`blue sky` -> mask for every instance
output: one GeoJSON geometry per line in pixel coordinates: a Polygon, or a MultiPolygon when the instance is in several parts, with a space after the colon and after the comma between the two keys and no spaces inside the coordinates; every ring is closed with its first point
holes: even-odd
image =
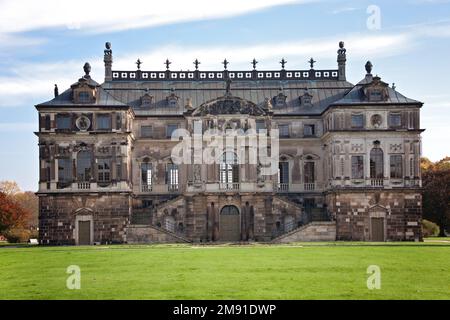
{"type": "Polygon", "coordinates": [[[81,76],[84,62],[89,61],[92,66],[92,76],[99,82],[103,81],[103,51],[106,40],[112,42],[114,59],[113,69],[135,69],[135,62],[139,57],[143,62],[143,70],[164,69],[163,62],[167,57],[172,61],[171,70],[193,69],[192,60],[199,58],[203,70],[222,69],[221,61],[226,57],[230,62],[230,69],[251,69],[250,61],[255,57],[259,61],[258,69],[280,68],[278,62],[284,56],[288,62],[287,68],[308,69],[307,59],[314,57],[317,69],[336,68],[336,53],[338,41],[343,40],[347,49],[347,79],[354,84],[364,77],[364,63],[370,59],[374,65],[373,72],[389,83],[395,82],[398,91],[407,96],[424,102],[421,127],[427,129],[423,136],[423,155],[435,161],[449,154],[450,118],[450,0],[355,1],[319,0],[235,0],[221,1],[205,0],[177,1],[173,0],[157,1],[130,0],[126,1],[89,1],[65,2],[58,0],[0,0],[0,180],[16,180],[24,190],[36,190],[38,178],[38,158],[37,139],[33,133],[37,128],[37,114],[34,105],[52,98],[54,82],[58,84],[61,92],[81,76]],[[380,9],[379,29],[367,24],[373,18],[372,4],[380,9]]]}

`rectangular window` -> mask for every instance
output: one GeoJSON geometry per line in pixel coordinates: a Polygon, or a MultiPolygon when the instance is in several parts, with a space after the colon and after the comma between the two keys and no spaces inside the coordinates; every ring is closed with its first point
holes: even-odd
{"type": "Polygon", "coordinates": [[[279,136],[283,138],[288,138],[290,136],[289,129],[289,125],[287,124],[279,124],[278,126],[279,132],[279,136]]]}
{"type": "Polygon", "coordinates": [[[71,182],[73,178],[72,171],[72,160],[69,158],[62,158],[58,159],[58,181],[62,183],[69,183],[71,182]]]}
{"type": "Polygon", "coordinates": [[[256,130],[258,134],[261,131],[259,130],[264,130],[266,129],[266,125],[265,121],[264,121],[258,120],[260,121],[256,121],[256,130]]]}
{"type": "Polygon", "coordinates": [[[305,183],[314,183],[315,181],[315,163],[313,162],[306,162],[304,166],[305,183]]]}
{"type": "Polygon", "coordinates": [[[121,159],[118,159],[116,165],[116,179],[117,181],[121,181],[122,179],[122,164],[121,159]]]}
{"type": "Polygon", "coordinates": [[[364,167],[363,156],[353,156],[351,157],[352,173],[352,179],[363,179],[364,177],[364,167]]]}
{"type": "Polygon", "coordinates": [[[153,185],[152,184],[152,164],[150,163],[145,162],[141,164],[141,181],[142,185],[149,186],[153,185]]]}
{"type": "Polygon", "coordinates": [[[178,130],[178,124],[168,124],[166,128],[166,136],[167,138],[171,138],[173,133],[177,128],[178,130]]]}
{"type": "Polygon", "coordinates": [[[372,101],[382,101],[382,94],[381,90],[375,89],[371,89],[369,93],[369,100],[372,101]]]}
{"type": "Polygon", "coordinates": [[[145,138],[150,137],[152,137],[153,133],[153,129],[152,126],[144,125],[142,126],[141,127],[141,137],[145,138]]]}
{"type": "Polygon", "coordinates": [[[45,115],[44,126],[45,130],[50,130],[51,128],[51,122],[50,115],[45,115]]]}
{"type": "Polygon", "coordinates": [[[122,128],[122,116],[119,112],[117,115],[116,113],[116,129],[119,130],[122,128]]]}
{"type": "Polygon", "coordinates": [[[394,179],[401,179],[403,174],[402,165],[402,156],[400,155],[391,155],[390,158],[390,177],[394,179]]]}
{"type": "Polygon", "coordinates": [[[279,162],[279,166],[278,181],[279,184],[289,184],[289,163],[287,162],[279,162]]]}
{"type": "Polygon", "coordinates": [[[177,186],[178,184],[179,173],[178,166],[175,164],[167,164],[166,171],[166,184],[167,184],[171,186],[177,186]]]}
{"type": "Polygon", "coordinates": [[[304,136],[307,137],[315,136],[315,125],[304,125],[304,136]]]}
{"type": "Polygon", "coordinates": [[[97,126],[97,130],[110,130],[111,128],[111,116],[108,114],[98,114],[96,120],[97,126]]]}
{"type": "Polygon", "coordinates": [[[401,114],[395,113],[391,113],[389,116],[389,125],[392,127],[400,127],[401,125],[401,114]]]}
{"type": "Polygon", "coordinates": [[[90,103],[91,101],[90,95],[89,92],[83,91],[78,93],[78,102],[81,103],[90,103]]]}
{"type": "Polygon", "coordinates": [[[60,130],[70,130],[72,126],[72,119],[70,115],[57,115],[56,117],[56,121],[57,129],[60,130]]]}
{"type": "Polygon", "coordinates": [[[111,163],[110,159],[99,159],[97,160],[98,168],[98,182],[102,183],[109,182],[111,179],[111,163]]]}
{"type": "Polygon", "coordinates": [[[354,128],[363,128],[364,124],[363,122],[364,118],[363,114],[352,114],[351,117],[351,127],[354,128]]]}

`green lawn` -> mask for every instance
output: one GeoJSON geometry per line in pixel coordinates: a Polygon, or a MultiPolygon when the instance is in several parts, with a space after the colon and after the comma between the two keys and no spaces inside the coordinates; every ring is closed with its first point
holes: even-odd
{"type": "Polygon", "coordinates": [[[450,243],[443,242],[427,243],[364,244],[360,243],[326,243],[285,245],[211,246],[168,245],[140,246],[50,247],[0,248],[0,299],[450,299],[450,243]],[[78,265],[81,269],[81,290],[67,290],[66,285],[66,268],[70,265],[78,265]],[[366,285],[367,275],[366,270],[369,265],[378,265],[381,269],[381,290],[368,290],[366,285]]]}

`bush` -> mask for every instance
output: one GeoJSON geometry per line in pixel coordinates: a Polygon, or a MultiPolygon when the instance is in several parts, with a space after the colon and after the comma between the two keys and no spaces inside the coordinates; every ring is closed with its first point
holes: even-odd
{"type": "Polygon", "coordinates": [[[423,237],[435,237],[439,235],[440,230],[439,226],[435,223],[432,222],[425,219],[423,219],[422,222],[423,237]]]}
{"type": "Polygon", "coordinates": [[[29,230],[17,228],[16,229],[12,229],[5,232],[5,236],[9,243],[27,243],[30,238],[31,233],[29,230]]]}

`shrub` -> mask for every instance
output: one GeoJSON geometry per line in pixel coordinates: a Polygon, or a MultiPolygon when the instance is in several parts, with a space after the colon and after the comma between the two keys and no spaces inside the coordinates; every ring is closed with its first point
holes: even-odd
{"type": "Polygon", "coordinates": [[[31,232],[29,230],[18,228],[14,228],[16,229],[11,229],[6,232],[5,231],[5,236],[7,239],[9,243],[22,243],[27,242],[29,241],[31,232]]]}
{"type": "Polygon", "coordinates": [[[440,231],[440,230],[439,226],[435,223],[425,219],[422,220],[423,237],[427,237],[438,236],[440,231]]]}

